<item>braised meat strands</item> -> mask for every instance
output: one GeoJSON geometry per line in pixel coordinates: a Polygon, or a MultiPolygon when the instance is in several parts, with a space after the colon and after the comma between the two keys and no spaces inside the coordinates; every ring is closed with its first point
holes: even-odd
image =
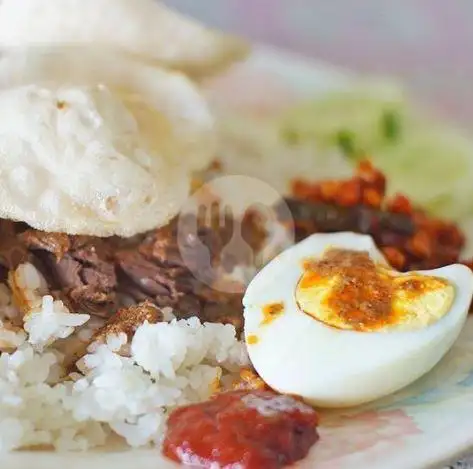
{"type": "Polygon", "coordinates": [[[112,261],[113,251],[119,241],[112,239],[105,239],[83,236],[71,236],[60,233],[47,233],[32,229],[26,231],[19,235],[19,239],[31,253],[31,261],[39,269],[46,279],[54,296],[64,301],[71,311],[83,312],[106,318],[117,309],[118,304],[116,292],[117,288],[117,281],[114,265],[112,261]]]}
{"type": "Polygon", "coordinates": [[[13,222],[5,219],[0,219],[0,281],[5,282],[8,276],[8,271],[15,269],[20,264],[28,260],[30,254],[26,247],[23,243],[19,242],[18,234],[20,234],[28,228],[26,224],[13,222]]]}
{"type": "Polygon", "coordinates": [[[241,294],[224,293],[212,289],[211,284],[216,280],[214,267],[220,260],[220,254],[224,245],[223,234],[208,227],[199,225],[198,229],[181,232],[178,240],[178,224],[174,221],[169,225],[148,234],[137,248],[118,250],[115,256],[119,279],[119,289],[137,301],[148,299],[154,302],[160,307],[171,306],[178,318],[189,318],[197,313],[202,321],[226,323],[233,324],[240,333],[243,325],[241,299],[241,294]],[[186,263],[182,258],[178,246],[178,241],[182,250],[186,251],[186,263]],[[195,278],[193,274],[197,270],[206,283],[195,278]]]}
{"type": "Polygon", "coordinates": [[[223,246],[222,234],[207,227],[199,226],[197,232],[185,231],[179,240],[182,249],[186,251],[186,264],[182,258],[178,247],[177,224],[175,220],[165,227],[131,239],[124,239],[116,237],[106,238],[67,235],[62,233],[49,233],[30,229],[24,224],[2,220],[0,226],[0,264],[5,281],[9,272],[24,262],[32,262],[45,277],[53,296],[64,301],[71,311],[90,314],[106,319],[113,315],[123,303],[150,301],[160,307],[171,306],[177,318],[189,318],[197,313],[202,321],[233,324],[240,333],[243,323],[242,315],[241,294],[216,291],[211,286],[214,273],[212,268],[218,260],[223,246]],[[207,271],[205,284],[194,277],[192,268],[202,274],[207,271]]]}

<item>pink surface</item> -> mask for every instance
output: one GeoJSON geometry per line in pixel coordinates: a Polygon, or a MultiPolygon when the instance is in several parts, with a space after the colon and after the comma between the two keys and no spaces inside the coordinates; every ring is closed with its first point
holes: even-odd
{"type": "Polygon", "coordinates": [[[473,94],[471,90],[473,81],[473,2],[466,0],[447,1],[443,0],[226,0],[169,0],[168,3],[210,24],[245,35],[255,40],[272,44],[363,71],[394,74],[404,79],[417,97],[432,104],[442,112],[457,119],[473,130],[473,94]]]}

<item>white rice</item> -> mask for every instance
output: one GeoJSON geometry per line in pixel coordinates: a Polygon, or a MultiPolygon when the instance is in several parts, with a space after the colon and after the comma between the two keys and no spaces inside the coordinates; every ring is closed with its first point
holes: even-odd
{"type": "Polygon", "coordinates": [[[24,329],[29,335],[28,342],[39,350],[58,339],[63,339],[69,337],[74,331],[75,327],[84,325],[91,317],[87,314],[71,314],[61,301],[54,301],[52,296],[46,295],[24,316],[24,329]]]}
{"type": "MultiPolygon", "coordinates": [[[[71,373],[65,380],[64,359],[69,343],[74,350],[75,341],[89,340],[91,332],[87,330],[88,315],[71,314],[63,304],[47,295],[37,297],[45,284],[33,266],[26,265],[16,272],[21,287],[34,306],[24,317],[24,330],[7,330],[0,321],[0,341],[7,337],[16,350],[10,353],[2,352],[0,358],[0,452],[26,447],[47,445],[61,451],[84,450],[105,444],[109,435],[118,434],[132,447],[160,443],[165,429],[166,416],[175,406],[207,399],[213,391],[216,382],[222,377],[222,381],[248,362],[244,345],[236,339],[235,330],[231,325],[203,324],[195,317],[185,320],[172,319],[172,311],[165,311],[170,322],[154,324],[145,323],[137,329],[126,356],[119,354],[127,340],[125,334],[107,336],[106,343],[89,347],[89,351],[78,363],[79,372],[71,373]]],[[[12,305],[9,288],[0,284],[0,318],[11,320],[12,315],[17,318],[23,314],[12,305]]]]}

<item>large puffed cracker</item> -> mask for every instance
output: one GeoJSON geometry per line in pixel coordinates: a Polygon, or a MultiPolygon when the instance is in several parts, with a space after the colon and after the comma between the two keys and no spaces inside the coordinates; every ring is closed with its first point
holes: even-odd
{"type": "Polygon", "coordinates": [[[0,114],[0,217],[23,221],[40,230],[103,236],[130,236],[165,224],[177,213],[188,195],[190,172],[206,165],[213,155],[215,140],[213,120],[204,98],[189,79],[178,73],[154,67],[110,51],[61,47],[10,52],[0,59],[0,107],[6,111],[0,114]]]}
{"type": "Polygon", "coordinates": [[[167,153],[177,158],[176,164],[184,166],[192,171],[205,168],[215,156],[217,143],[216,138],[215,121],[205,98],[197,86],[183,74],[147,64],[109,48],[73,46],[41,47],[31,48],[15,48],[4,52],[0,58],[0,89],[26,84],[39,83],[46,83],[53,86],[76,85],[84,86],[103,84],[114,91],[136,117],[142,134],[155,147],[166,149],[167,153]]]}
{"type": "Polygon", "coordinates": [[[171,10],[157,0],[4,0],[0,4],[0,44],[7,46],[66,44],[81,44],[91,46],[110,46],[119,48],[147,60],[163,64],[168,67],[176,68],[196,77],[206,76],[216,73],[235,61],[243,58],[247,55],[249,47],[243,40],[211,30],[187,17],[171,10]]]}

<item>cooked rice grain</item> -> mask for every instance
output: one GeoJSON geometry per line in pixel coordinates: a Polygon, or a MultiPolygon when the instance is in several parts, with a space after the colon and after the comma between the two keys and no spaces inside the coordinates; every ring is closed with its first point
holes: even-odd
{"type": "MultiPolygon", "coordinates": [[[[74,372],[64,379],[67,360],[67,344],[72,345],[87,333],[87,315],[73,314],[60,302],[48,295],[38,296],[38,290],[43,287],[39,274],[30,263],[15,272],[15,294],[28,299],[33,306],[25,315],[25,330],[10,331],[15,337],[7,336],[17,350],[0,355],[0,452],[21,448],[47,445],[61,451],[84,450],[105,444],[108,436],[114,433],[124,438],[133,447],[160,443],[165,426],[167,412],[176,406],[208,398],[221,378],[223,382],[248,361],[244,345],[236,339],[235,328],[230,325],[202,323],[196,318],[151,324],[146,322],[137,329],[130,345],[130,356],[122,356],[117,353],[128,341],[126,334],[110,334],[104,343],[95,345],[78,363],[79,372],[74,372]]],[[[0,290],[0,318],[6,318],[12,314],[10,293],[5,285],[0,290]]],[[[166,311],[167,317],[172,318],[172,311],[166,311]]],[[[0,340],[6,339],[2,334],[0,327],[0,340]]]]}

